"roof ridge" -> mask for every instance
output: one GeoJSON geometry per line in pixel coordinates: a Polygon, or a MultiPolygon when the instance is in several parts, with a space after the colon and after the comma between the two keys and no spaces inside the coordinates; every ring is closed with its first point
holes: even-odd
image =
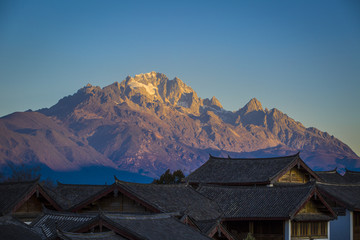
{"type": "Polygon", "coordinates": [[[90,217],[94,217],[100,214],[98,213],[78,213],[66,211],[56,211],[45,208],[43,210],[43,214],[46,215],[52,215],[67,216],[90,217]]]}
{"type": "Polygon", "coordinates": [[[258,158],[254,157],[250,158],[239,158],[223,157],[215,157],[211,155],[210,154],[210,159],[219,160],[267,160],[283,158],[290,158],[294,157],[299,156],[300,152],[297,152],[296,154],[284,156],[268,157],[264,157],[258,158]]]}
{"type": "Polygon", "coordinates": [[[123,184],[142,186],[153,186],[170,187],[186,187],[188,186],[184,183],[172,184],[163,184],[147,183],[143,183],[129,182],[120,180],[116,180],[115,185],[116,183],[123,184]]]}
{"type": "Polygon", "coordinates": [[[56,181],[59,187],[60,186],[93,186],[91,187],[96,186],[102,186],[106,187],[107,186],[111,186],[112,184],[111,185],[95,184],[72,184],[62,183],[58,181],[56,181]]]}
{"type": "Polygon", "coordinates": [[[337,167],[334,167],[336,168],[331,170],[317,171],[313,171],[316,173],[339,173],[337,171],[337,167]]]}
{"type": "Polygon", "coordinates": [[[103,213],[103,215],[109,218],[113,217],[115,220],[115,218],[118,219],[160,219],[171,218],[171,217],[180,215],[180,213],[178,212],[171,212],[167,213],[163,213],[147,214],[134,214],[112,213],[103,213]]]}
{"type": "Polygon", "coordinates": [[[0,185],[15,184],[22,184],[29,183],[27,184],[33,183],[37,183],[40,179],[40,177],[37,178],[32,180],[24,181],[26,180],[22,181],[15,181],[1,182],[0,185]]]}
{"type": "Polygon", "coordinates": [[[345,168],[345,174],[349,172],[350,173],[360,174],[360,171],[348,170],[350,169],[345,168]]]}
{"type": "Polygon", "coordinates": [[[360,183],[351,183],[353,184],[349,183],[351,184],[347,183],[341,183],[343,184],[337,183],[331,183],[321,182],[317,182],[317,184],[332,186],[355,186],[353,187],[357,186],[360,187],[360,183]]]}
{"type": "Polygon", "coordinates": [[[315,186],[315,182],[307,182],[309,183],[301,184],[291,184],[275,185],[271,187],[270,187],[266,185],[239,185],[241,186],[233,185],[222,185],[208,184],[204,183],[199,186],[199,189],[203,187],[219,188],[228,189],[282,189],[289,188],[298,189],[305,188],[309,188],[309,186],[313,187],[315,186]]]}
{"type": "Polygon", "coordinates": [[[90,235],[93,236],[112,236],[117,234],[113,231],[101,232],[80,232],[82,233],[74,232],[76,233],[72,232],[66,231],[59,229],[57,229],[60,233],[72,236],[90,235]]]}

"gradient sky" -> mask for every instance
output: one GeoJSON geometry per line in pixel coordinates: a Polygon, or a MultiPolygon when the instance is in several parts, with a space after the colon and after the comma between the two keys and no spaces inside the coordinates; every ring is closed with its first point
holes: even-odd
{"type": "Polygon", "coordinates": [[[0,0],[0,117],[16,111],[33,110],[54,105],[60,98],[72,94],[88,83],[103,87],[117,81],[122,81],[126,76],[153,71],[164,73],[171,79],[177,76],[190,86],[203,98],[216,96],[227,110],[237,110],[254,97],[262,102],[263,107],[277,108],[307,127],[312,126],[335,136],[346,143],[359,155],[360,147],[360,1],[307,0],[291,1],[287,0],[215,1],[141,1],[43,0],[0,0]]]}

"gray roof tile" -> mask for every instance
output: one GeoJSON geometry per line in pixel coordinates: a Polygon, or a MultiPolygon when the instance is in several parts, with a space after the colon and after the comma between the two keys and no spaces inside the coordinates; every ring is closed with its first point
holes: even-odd
{"type": "MultiPolygon", "coordinates": [[[[113,231],[121,233],[126,233],[136,237],[138,239],[146,239],[150,240],[155,239],[200,239],[209,239],[208,237],[182,223],[171,214],[150,214],[146,215],[126,214],[110,214],[102,213],[94,215],[71,213],[62,213],[50,211],[47,211],[31,225],[32,227],[41,229],[44,233],[47,239],[55,239],[58,235],[58,230],[69,233],[83,228],[96,222],[101,220],[109,224],[113,227],[113,231]]],[[[85,234],[62,234],[63,238],[72,235],[73,239],[87,239],[85,234]]]]}
{"type": "Polygon", "coordinates": [[[345,178],[340,174],[338,173],[336,169],[328,171],[315,171],[316,174],[320,177],[323,182],[330,183],[340,183],[342,184],[347,182],[345,178]]]}
{"type": "Polygon", "coordinates": [[[208,183],[231,184],[244,184],[267,183],[269,182],[295,161],[299,159],[299,154],[289,156],[270,158],[219,158],[211,156],[208,161],[184,179],[186,181],[192,183],[208,183]]]}
{"type": "Polygon", "coordinates": [[[307,200],[314,190],[316,188],[312,182],[304,185],[292,185],[271,187],[261,186],[257,187],[249,186],[250,187],[240,186],[233,187],[229,186],[222,186],[208,185],[199,187],[198,191],[218,203],[224,213],[223,217],[226,218],[270,218],[282,218],[287,219],[292,218],[303,203],[307,200]]]}
{"type": "Polygon", "coordinates": [[[111,186],[107,185],[96,185],[70,184],[66,184],[58,183],[58,186],[53,190],[47,189],[47,193],[60,205],[63,210],[68,210],[92,197],[97,195],[111,186]]]}
{"type": "Polygon", "coordinates": [[[221,211],[218,205],[204,196],[200,194],[191,187],[183,184],[173,184],[169,185],[161,184],[148,184],[132,183],[117,181],[118,186],[124,189],[131,194],[139,198],[163,212],[179,212],[184,215],[185,214],[190,216],[196,220],[201,220],[216,219],[221,215],[221,211]]]}
{"type": "Polygon", "coordinates": [[[321,192],[329,196],[343,205],[347,208],[351,210],[355,210],[360,211],[360,184],[339,184],[321,183],[317,183],[317,186],[320,191],[321,192]]]}
{"type": "Polygon", "coordinates": [[[346,170],[346,171],[343,177],[346,179],[347,183],[353,184],[358,183],[356,184],[360,184],[360,172],[356,171],[351,171],[347,169],[346,170]]]}
{"type": "Polygon", "coordinates": [[[197,192],[190,186],[183,184],[164,185],[162,184],[145,184],[124,182],[116,180],[116,183],[109,185],[86,185],[64,184],[60,184],[54,191],[48,190],[48,194],[52,196],[63,209],[73,210],[87,204],[102,194],[108,192],[118,189],[129,196],[139,200],[146,204],[150,205],[154,210],[158,210],[160,212],[179,212],[182,214],[186,214],[197,220],[217,219],[221,214],[220,209],[218,205],[197,192]]]}
{"type": "Polygon", "coordinates": [[[219,224],[218,220],[214,219],[216,220],[209,220],[199,221],[195,221],[196,226],[198,227],[201,232],[207,235],[219,224]]]}
{"type": "Polygon", "coordinates": [[[38,229],[42,231],[46,237],[46,239],[56,239],[57,235],[56,228],[65,231],[70,231],[84,224],[92,221],[97,216],[94,214],[79,214],[59,212],[45,210],[43,214],[36,219],[36,220],[30,224],[33,228],[38,229]]]}
{"type": "Polygon", "coordinates": [[[132,232],[135,232],[143,237],[143,239],[154,240],[162,239],[165,240],[169,240],[196,239],[201,240],[210,239],[210,238],[196,230],[180,222],[180,221],[169,214],[140,215],[131,215],[109,214],[105,214],[106,217],[110,219],[115,223],[128,230],[132,232]]]}
{"type": "Polygon", "coordinates": [[[339,174],[336,169],[328,171],[316,171],[315,173],[321,178],[322,182],[326,183],[337,184],[360,184],[360,172],[355,171],[351,171],[346,169],[346,171],[344,175],[339,174]]]}
{"type": "Polygon", "coordinates": [[[2,216],[4,217],[0,217],[0,239],[7,240],[21,240],[25,239],[30,240],[41,240],[43,235],[39,233],[27,225],[14,218],[10,216],[2,216]]]}
{"type": "Polygon", "coordinates": [[[19,182],[14,182],[0,183],[0,215],[4,215],[11,212],[16,205],[20,201],[29,193],[35,188],[37,184],[37,180],[33,180],[35,181],[19,182]]]}
{"type": "Polygon", "coordinates": [[[126,239],[122,237],[111,231],[109,232],[89,233],[75,233],[60,231],[59,229],[58,234],[57,232],[59,238],[65,240],[126,240],[126,239]]]}

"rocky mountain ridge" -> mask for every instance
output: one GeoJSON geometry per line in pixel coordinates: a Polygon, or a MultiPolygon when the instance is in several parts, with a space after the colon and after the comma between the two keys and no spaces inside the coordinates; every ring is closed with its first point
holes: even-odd
{"type": "MultiPolygon", "coordinates": [[[[337,167],[360,168],[360,159],[348,146],[332,136],[313,128],[306,128],[301,124],[275,108],[270,110],[264,109],[257,99],[251,99],[245,106],[234,112],[225,110],[217,98],[201,99],[193,89],[177,78],[170,80],[163,74],[154,72],[128,77],[120,83],[116,82],[103,88],[93,86],[89,84],[72,95],[64,98],[49,109],[42,109],[37,112],[27,113],[28,117],[40,118],[44,121],[52,121],[58,124],[53,126],[70,139],[74,139],[84,147],[96,152],[93,156],[102,155],[96,158],[104,160],[100,164],[112,164],[119,169],[136,172],[150,176],[157,176],[168,168],[179,169],[189,172],[201,165],[208,158],[208,154],[239,156],[265,156],[289,154],[299,151],[310,166],[316,169],[325,169],[337,167]]],[[[2,143],[0,151],[0,163],[14,159],[21,159],[25,152],[31,150],[35,156],[31,161],[38,161],[55,168],[60,166],[53,166],[41,154],[39,149],[35,151],[33,146],[20,143],[26,140],[24,133],[17,131],[24,128],[23,123],[9,127],[8,116],[0,119],[1,139],[2,143]],[[9,145],[14,139],[20,147],[9,145]],[[14,151],[14,155],[5,154],[14,151]]],[[[90,156],[77,156],[76,161],[93,163],[90,156]]],[[[76,146],[69,147],[68,156],[78,151],[76,146]]],[[[40,141],[50,142],[46,137],[40,141]]],[[[39,126],[27,127],[36,130],[39,126]]],[[[63,153],[65,160],[67,155],[63,153]]]]}

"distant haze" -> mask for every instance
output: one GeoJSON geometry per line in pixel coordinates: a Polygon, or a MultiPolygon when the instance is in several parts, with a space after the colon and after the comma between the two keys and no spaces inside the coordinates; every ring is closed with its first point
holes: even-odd
{"type": "Polygon", "coordinates": [[[64,96],[71,95],[88,83],[102,87],[121,81],[127,76],[154,71],[164,73],[171,79],[178,76],[194,89],[202,99],[216,96],[225,109],[236,111],[254,97],[260,101],[264,108],[277,108],[308,127],[315,127],[335,136],[348,145],[359,155],[360,151],[360,1],[309,1],[212,1],[68,1],[51,1],[1,0],[0,8],[0,117],[14,112],[53,106],[64,96]]]}

